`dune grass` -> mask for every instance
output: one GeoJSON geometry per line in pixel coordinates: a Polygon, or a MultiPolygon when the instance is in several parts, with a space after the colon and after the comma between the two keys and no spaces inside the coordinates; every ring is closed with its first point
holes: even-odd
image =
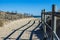
{"type": "Polygon", "coordinates": [[[3,25],[3,21],[1,19],[0,21],[0,27],[4,26],[3,25]]]}

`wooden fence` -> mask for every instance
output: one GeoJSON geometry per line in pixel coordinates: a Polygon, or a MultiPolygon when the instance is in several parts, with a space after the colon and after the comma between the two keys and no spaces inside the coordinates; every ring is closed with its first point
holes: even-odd
{"type": "Polygon", "coordinates": [[[45,8],[43,11],[42,9],[41,16],[41,21],[43,25],[44,35],[45,40],[47,39],[47,36],[46,27],[48,27],[53,31],[50,32],[52,32],[51,36],[51,40],[60,40],[56,33],[56,23],[57,17],[60,17],[60,12],[56,12],[55,9],[55,5],[53,3],[52,8],[52,12],[45,12],[45,8]],[[47,15],[50,15],[51,19],[51,26],[50,26],[46,23],[47,19],[47,15]],[[46,26],[46,25],[47,25],[48,26],[46,26]]]}

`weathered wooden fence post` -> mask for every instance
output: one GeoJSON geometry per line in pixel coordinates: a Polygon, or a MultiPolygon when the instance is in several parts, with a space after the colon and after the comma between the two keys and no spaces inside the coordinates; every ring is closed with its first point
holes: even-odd
{"type": "Polygon", "coordinates": [[[52,32],[52,40],[54,40],[53,30],[54,31],[55,31],[54,28],[55,30],[54,24],[55,26],[54,22],[54,18],[55,10],[55,5],[52,5],[52,16],[51,14],[52,18],[51,22],[52,32]]]}
{"type": "MultiPolygon", "coordinates": [[[[58,17],[54,16],[54,31],[53,29],[54,33],[56,33],[56,26],[57,18],[58,17]]],[[[56,40],[55,36],[54,39],[55,40],[56,40]]],[[[55,11],[55,10],[54,9],[54,11],[55,11]]]]}
{"type": "Polygon", "coordinates": [[[44,18],[44,28],[43,26],[44,30],[44,34],[45,40],[47,40],[47,38],[46,27],[45,23],[46,21],[45,9],[43,10],[44,18]]]}
{"type": "Polygon", "coordinates": [[[41,21],[43,24],[43,9],[41,12],[41,21]]]}
{"type": "Polygon", "coordinates": [[[43,31],[44,29],[44,13],[42,9],[41,17],[41,21],[43,25],[42,24],[43,31]]]}
{"type": "Polygon", "coordinates": [[[42,10],[41,19],[43,24],[44,36],[44,40],[46,40],[47,35],[46,34],[46,27],[45,23],[46,21],[45,14],[45,10],[46,9],[42,10]]]}
{"type": "Polygon", "coordinates": [[[42,21],[42,10],[41,12],[41,23],[42,21]]]}

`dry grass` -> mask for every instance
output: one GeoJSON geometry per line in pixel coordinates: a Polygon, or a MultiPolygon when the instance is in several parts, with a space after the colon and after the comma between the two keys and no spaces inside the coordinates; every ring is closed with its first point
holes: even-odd
{"type": "Polygon", "coordinates": [[[0,21],[0,27],[4,26],[3,25],[3,21],[1,19],[0,21]]]}

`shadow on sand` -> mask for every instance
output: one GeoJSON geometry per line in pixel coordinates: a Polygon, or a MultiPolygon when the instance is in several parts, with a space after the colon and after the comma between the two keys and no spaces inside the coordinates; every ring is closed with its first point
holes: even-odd
{"type": "MultiPolygon", "coordinates": [[[[29,40],[34,40],[34,39],[32,39],[33,38],[33,36],[35,34],[35,36],[37,36],[38,39],[43,40],[44,37],[43,36],[45,35],[43,33],[42,25],[40,25],[41,23],[39,23],[39,25],[35,29],[33,29],[30,36],[30,39],[29,40]],[[37,28],[40,28],[38,30],[36,30],[37,28]]],[[[35,39],[36,40],[36,39],[35,39]]]]}
{"type": "Polygon", "coordinates": [[[29,24],[31,21],[31,19],[28,23],[19,28],[15,30],[6,37],[3,39],[6,40],[7,39],[14,33],[18,30],[29,24]]]}

